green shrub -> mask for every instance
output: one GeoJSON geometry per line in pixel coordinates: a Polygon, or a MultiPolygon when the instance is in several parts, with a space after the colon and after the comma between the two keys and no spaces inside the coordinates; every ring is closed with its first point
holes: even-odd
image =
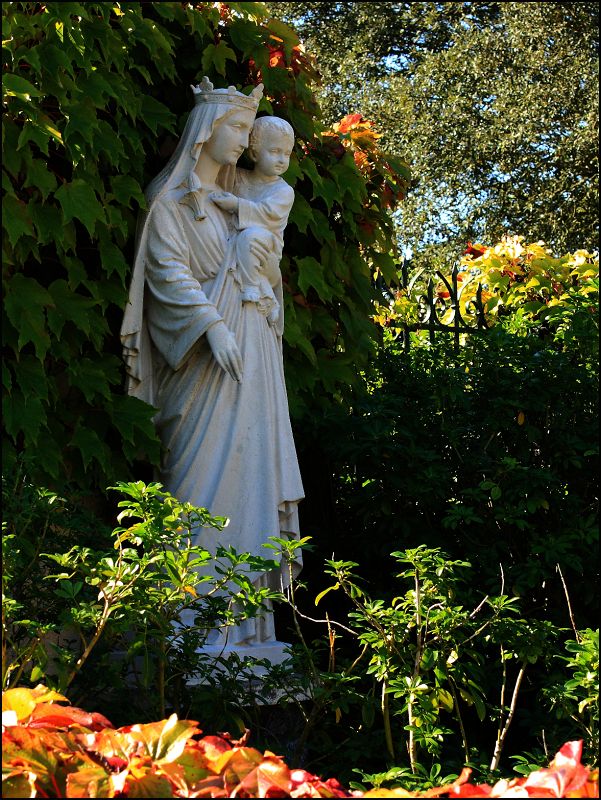
{"type": "Polygon", "coordinates": [[[29,538],[24,521],[17,516],[5,525],[3,588],[3,688],[27,681],[35,685],[41,678],[61,692],[75,684],[82,696],[113,690],[122,699],[135,684],[139,692],[139,703],[147,715],[164,712],[167,698],[173,706],[177,701],[167,682],[176,686],[188,677],[210,672],[210,666],[198,652],[211,628],[233,624],[260,611],[266,600],[280,596],[268,589],[255,589],[244,572],[248,569],[259,572],[274,569],[275,561],[238,553],[231,547],[219,547],[214,557],[201,545],[193,545],[192,533],[200,527],[223,528],[226,521],[188,503],[181,503],[156,484],[137,482],[116,486],[127,499],[120,501],[119,526],[107,538],[90,536],[88,543],[73,545],[65,552],[60,552],[60,530],[70,520],[62,501],[56,496],[27,485],[20,494],[19,507],[29,492],[33,500],[28,523],[42,524],[46,539],[35,526],[29,538]],[[185,609],[195,612],[195,624],[183,628],[176,624],[185,609]],[[43,552],[52,543],[52,552],[43,552]]]}

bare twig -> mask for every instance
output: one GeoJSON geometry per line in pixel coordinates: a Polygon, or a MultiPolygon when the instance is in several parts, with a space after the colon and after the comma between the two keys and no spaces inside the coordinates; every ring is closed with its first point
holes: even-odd
{"type": "Polygon", "coordinates": [[[455,682],[451,675],[450,677],[449,684],[454,701],[454,706],[459,724],[461,733],[466,762],[466,763],[470,760],[469,750],[466,733],[462,718],[460,711],[459,702],[455,686],[455,682]]]}
{"type": "Polygon", "coordinates": [[[355,667],[363,657],[367,651],[369,645],[367,642],[359,655],[347,670],[344,671],[344,675],[348,677],[355,667]]]}
{"type": "Polygon", "coordinates": [[[556,569],[560,576],[564,591],[568,608],[569,616],[572,627],[573,628],[576,640],[580,644],[581,642],[581,638],[576,626],[574,619],[568,591],[567,586],[562,573],[559,563],[556,563],[556,569]]]}
{"type": "Polygon", "coordinates": [[[351,634],[355,637],[357,637],[357,632],[334,620],[322,619],[316,619],[304,614],[295,606],[291,600],[287,599],[287,603],[291,606],[296,614],[300,617],[308,621],[316,623],[322,623],[331,626],[335,626],[340,628],[351,634]]]}
{"type": "MultiPolygon", "coordinates": [[[[421,596],[420,577],[417,568],[415,571],[415,595],[416,617],[416,627],[417,637],[416,650],[412,680],[412,685],[414,684],[419,674],[421,661],[423,653],[423,640],[422,619],[421,596]]],[[[408,716],[408,720],[410,728],[409,733],[408,748],[411,770],[414,775],[417,770],[417,750],[415,740],[415,733],[413,729],[414,720],[413,715],[413,708],[415,701],[415,695],[411,687],[408,702],[407,708],[408,716]]]]}
{"type": "Polygon", "coordinates": [[[382,680],[381,705],[381,709],[383,717],[385,736],[388,752],[393,763],[395,760],[395,752],[390,721],[389,700],[389,696],[387,690],[387,680],[382,680]]]}
{"type": "Polygon", "coordinates": [[[470,613],[469,618],[471,619],[477,614],[484,604],[488,599],[489,595],[486,595],[475,609],[470,613]]]}
{"type": "Polygon", "coordinates": [[[505,739],[509,728],[514,716],[517,703],[517,699],[520,687],[526,670],[527,662],[523,661],[517,676],[507,717],[504,724],[500,730],[495,747],[493,758],[490,767],[491,771],[497,769],[501,755],[505,739]]]}

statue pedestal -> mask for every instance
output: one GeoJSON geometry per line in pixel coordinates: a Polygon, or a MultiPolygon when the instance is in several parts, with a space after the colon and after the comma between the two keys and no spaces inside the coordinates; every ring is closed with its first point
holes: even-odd
{"type": "MultiPolygon", "coordinates": [[[[200,648],[198,652],[207,656],[207,660],[214,659],[213,672],[225,671],[223,666],[217,659],[226,659],[235,654],[242,662],[246,659],[261,660],[268,660],[273,665],[281,664],[289,657],[285,650],[289,645],[283,642],[274,641],[257,644],[249,645],[238,644],[234,645],[208,644],[200,648]]],[[[258,679],[266,674],[266,667],[259,665],[251,665],[250,670],[258,679]]],[[[197,685],[203,681],[193,677],[187,681],[187,685],[197,685]]]]}
{"type": "MultiPolygon", "coordinates": [[[[245,672],[244,683],[248,683],[249,687],[259,689],[258,693],[263,699],[256,698],[256,702],[261,705],[274,704],[287,693],[283,690],[272,689],[266,698],[264,689],[261,685],[269,669],[261,664],[249,663],[248,658],[253,661],[266,660],[275,666],[281,664],[290,657],[286,649],[291,646],[284,642],[273,641],[258,644],[248,645],[239,644],[233,645],[208,644],[200,648],[198,652],[205,656],[212,678],[218,678],[220,673],[229,674],[228,668],[220,660],[227,660],[232,656],[236,656],[245,672]]],[[[207,685],[205,676],[190,676],[186,683],[188,687],[207,685]]]]}

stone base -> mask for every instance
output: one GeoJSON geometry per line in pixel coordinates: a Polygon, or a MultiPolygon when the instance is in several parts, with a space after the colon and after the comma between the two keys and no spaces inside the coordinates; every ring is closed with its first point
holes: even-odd
{"type": "MultiPolygon", "coordinates": [[[[242,661],[246,659],[261,660],[268,660],[274,666],[282,663],[290,656],[284,650],[291,646],[285,642],[274,641],[259,644],[247,645],[240,644],[223,646],[219,644],[205,645],[200,648],[198,652],[214,659],[213,672],[223,671],[223,665],[219,663],[218,659],[225,659],[234,654],[242,661]]],[[[266,668],[260,665],[249,665],[250,670],[258,679],[266,674],[266,668]]],[[[192,677],[187,681],[187,685],[198,685],[202,680],[192,677]]]]}
{"type": "MultiPolygon", "coordinates": [[[[230,655],[236,655],[245,665],[245,671],[253,676],[247,681],[249,689],[253,687],[260,689],[259,694],[264,697],[265,693],[262,686],[262,680],[267,672],[267,668],[258,664],[249,664],[245,659],[260,660],[267,660],[273,665],[281,664],[290,657],[286,649],[291,646],[285,642],[274,641],[259,644],[247,645],[242,644],[225,646],[216,644],[203,646],[198,652],[206,655],[209,665],[214,658],[211,671],[213,677],[218,677],[220,672],[226,672],[226,668],[218,659],[227,660],[230,655]]],[[[273,689],[269,693],[268,698],[261,700],[256,697],[255,702],[260,705],[274,705],[287,693],[283,690],[273,689]]],[[[188,687],[200,686],[204,684],[203,676],[192,676],[185,682],[188,687]]],[[[300,698],[295,699],[308,699],[305,697],[300,698]]]]}

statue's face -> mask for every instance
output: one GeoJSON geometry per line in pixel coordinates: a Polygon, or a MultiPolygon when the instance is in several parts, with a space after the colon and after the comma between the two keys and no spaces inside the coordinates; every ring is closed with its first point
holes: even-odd
{"type": "Polygon", "coordinates": [[[203,151],[220,165],[234,165],[248,145],[249,134],[253,124],[255,113],[250,110],[241,109],[236,111],[217,123],[209,140],[205,143],[203,151]]]}
{"type": "Polygon", "coordinates": [[[252,148],[250,155],[255,162],[255,168],[263,174],[270,177],[278,176],[282,174],[288,169],[293,145],[290,141],[290,138],[276,131],[263,130],[258,146],[252,148]]]}

